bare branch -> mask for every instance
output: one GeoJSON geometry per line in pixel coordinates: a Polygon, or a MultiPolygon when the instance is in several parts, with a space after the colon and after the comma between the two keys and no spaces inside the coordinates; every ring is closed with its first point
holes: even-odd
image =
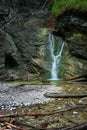
{"type": "Polygon", "coordinates": [[[53,93],[47,93],[43,95],[48,98],[80,98],[87,97],[87,94],[65,94],[53,93]]]}

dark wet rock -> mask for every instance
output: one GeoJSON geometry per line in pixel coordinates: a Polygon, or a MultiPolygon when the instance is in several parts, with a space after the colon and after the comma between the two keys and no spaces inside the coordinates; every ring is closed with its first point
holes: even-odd
{"type": "Polygon", "coordinates": [[[56,35],[63,37],[63,38],[66,42],[67,43],[66,46],[67,46],[66,48],[69,54],[70,59],[65,58],[67,59],[67,63],[70,65],[69,68],[65,67],[67,68],[66,70],[67,72],[65,73],[69,72],[71,72],[67,74],[74,76],[76,75],[85,74],[83,73],[87,72],[87,62],[86,64],[87,60],[87,35],[86,37],[87,33],[87,21],[86,12],[79,12],[79,10],[75,10],[71,9],[69,10],[67,10],[57,18],[56,31],[52,32],[56,35]]]}
{"type": "MultiPolygon", "coordinates": [[[[4,40],[3,45],[3,50],[5,54],[3,58],[4,58],[4,65],[7,70],[8,74],[8,77],[12,75],[14,75],[13,77],[15,77],[12,79],[16,79],[15,74],[15,72],[17,77],[25,79],[24,78],[23,76],[25,76],[29,73],[39,74],[38,75],[44,71],[44,69],[42,63],[44,56],[45,40],[46,40],[47,30],[45,27],[42,27],[43,21],[44,23],[44,18],[37,18],[34,16],[29,17],[31,18],[25,16],[22,16],[18,17],[18,19],[19,20],[12,23],[6,27],[7,29],[7,31],[2,31],[1,34],[1,36],[3,32],[3,38],[4,40]],[[21,76],[22,74],[24,75],[22,76],[21,76]],[[10,69],[11,71],[9,71],[10,69]],[[11,72],[11,74],[9,73],[11,72]],[[13,72],[14,74],[12,74],[13,72]]],[[[42,13],[43,15],[43,12],[42,13]]]]}
{"type": "MultiPolygon", "coordinates": [[[[15,80],[16,79],[22,79],[27,80],[33,78],[31,77],[41,78],[40,75],[41,74],[45,71],[44,70],[42,63],[44,55],[45,42],[47,33],[47,29],[44,26],[44,21],[49,14],[47,10],[46,11],[40,10],[42,7],[45,1],[46,0],[42,1],[38,0],[37,2],[35,1],[30,1],[24,0],[26,1],[17,0],[13,1],[13,0],[6,1],[2,0],[1,3],[0,10],[1,8],[2,16],[3,18],[1,23],[0,24],[1,29],[0,30],[1,37],[3,38],[3,42],[2,50],[1,50],[3,54],[2,56],[4,69],[6,70],[7,79],[5,80],[11,79],[15,80]]],[[[1,74],[4,79],[5,77],[2,72],[1,74]]],[[[1,41],[2,43],[2,40],[0,40],[1,41]]]]}
{"type": "Polygon", "coordinates": [[[71,10],[66,10],[64,13],[59,16],[58,15],[57,22],[58,20],[56,28],[58,28],[59,32],[58,30],[58,34],[63,36],[66,37],[64,36],[69,35],[73,33],[74,32],[78,32],[82,33],[87,34],[87,21],[86,14],[87,12],[79,12],[79,10],[69,9],[71,10]]]}
{"type": "Polygon", "coordinates": [[[5,57],[4,46],[4,42],[3,35],[0,35],[0,79],[1,79],[6,76],[6,72],[5,63],[5,57]]]}
{"type": "Polygon", "coordinates": [[[73,33],[72,36],[70,36],[66,38],[67,40],[67,42],[71,43],[67,46],[69,46],[69,50],[71,54],[71,55],[75,56],[80,59],[87,60],[87,42],[86,44],[87,39],[86,34],[83,34],[79,32],[75,33],[73,33]]]}
{"type": "MultiPolygon", "coordinates": [[[[14,9],[15,10],[19,13],[26,13],[26,12],[30,13],[33,9],[37,10],[43,8],[44,6],[45,0],[36,0],[38,1],[34,0],[33,1],[31,0],[7,0],[9,1],[4,0],[0,0],[0,6],[1,4],[0,8],[3,9],[1,8],[5,9],[6,7],[10,12],[10,9],[14,9]]],[[[51,0],[50,2],[48,1],[47,0],[46,4],[49,4],[49,8],[50,8],[50,4],[52,4],[51,0]]]]}
{"type": "Polygon", "coordinates": [[[9,12],[8,9],[4,9],[3,11],[3,8],[0,8],[0,20],[4,20],[4,17],[8,16],[9,12]]]}
{"type": "MultiPolygon", "coordinates": [[[[64,65],[61,65],[65,68],[66,72],[62,72],[65,73],[65,77],[69,76],[68,77],[84,73],[87,69],[87,62],[86,64],[87,56],[87,42],[86,44],[87,38],[86,36],[87,32],[87,23],[86,12],[83,12],[75,11],[72,9],[66,11],[57,18],[57,25],[55,19],[55,18],[49,14],[49,10],[48,12],[46,7],[45,9],[47,10],[43,10],[45,0],[44,1],[40,0],[36,1],[30,1],[24,0],[26,1],[17,0],[13,1],[13,0],[6,1],[2,0],[1,2],[0,11],[1,9],[0,17],[1,21],[0,24],[1,29],[0,31],[1,37],[0,42],[4,44],[1,45],[1,51],[0,49],[1,55],[0,64],[2,69],[0,74],[4,79],[6,74],[7,76],[7,80],[14,79],[12,80],[18,79],[29,80],[35,78],[43,78],[43,75],[46,70],[47,72],[47,68],[43,66],[43,61],[46,53],[45,52],[45,48],[47,44],[47,40],[48,32],[47,28],[52,31],[51,32],[54,30],[54,27],[56,23],[56,28],[54,32],[53,32],[55,35],[62,36],[63,38],[66,42],[64,52],[64,65]]],[[[50,5],[53,3],[51,2],[47,2],[46,5],[50,5]]]]}
{"type": "MultiPolygon", "coordinates": [[[[49,15],[48,10],[51,6],[52,5],[52,1],[38,0],[14,0],[0,0],[0,31],[3,30],[3,37],[4,43],[5,45],[1,51],[2,51],[3,55],[1,59],[3,59],[3,65],[6,70],[7,79],[22,79],[27,80],[32,78],[32,77],[41,78],[41,74],[45,71],[44,70],[42,63],[42,60],[44,55],[44,51],[45,41],[47,33],[47,29],[44,26],[44,22],[45,20],[48,16],[49,15]],[[30,77],[30,75],[34,75],[32,76],[30,77]]],[[[5,78],[3,74],[1,74],[3,78],[5,78]]],[[[2,37],[2,32],[0,32],[0,33],[2,37]]],[[[0,41],[1,43],[1,39],[0,41]]]]}

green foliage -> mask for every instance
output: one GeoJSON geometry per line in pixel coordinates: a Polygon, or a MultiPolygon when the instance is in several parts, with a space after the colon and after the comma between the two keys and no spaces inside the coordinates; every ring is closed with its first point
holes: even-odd
{"type": "Polygon", "coordinates": [[[54,0],[54,3],[52,9],[52,13],[56,15],[58,15],[65,11],[66,10],[71,8],[80,10],[81,11],[86,11],[87,9],[87,0],[54,0]]]}

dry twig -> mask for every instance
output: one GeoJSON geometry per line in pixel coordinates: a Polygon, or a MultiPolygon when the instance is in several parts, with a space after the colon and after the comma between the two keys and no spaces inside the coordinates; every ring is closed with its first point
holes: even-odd
{"type": "MultiPolygon", "coordinates": [[[[16,114],[10,115],[11,114],[4,115],[0,115],[0,118],[12,118],[21,117],[28,116],[32,117],[32,116],[36,117],[41,116],[48,116],[53,115],[58,113],[62,113],[68,111],[78,108],[80,106],[75,105],[75,106],[71,108],[58,111],[54,112],[44,113],[38,113],[26,114],[28,113],[22,114],[18,114],[14,115],[16,114]]],[[[81,107],[83,107],[82,105],[81,107]]]]}

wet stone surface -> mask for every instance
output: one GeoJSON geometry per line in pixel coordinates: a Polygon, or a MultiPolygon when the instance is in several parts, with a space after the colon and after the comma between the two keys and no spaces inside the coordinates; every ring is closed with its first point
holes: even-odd
{"type": "Polygon", "coordinates": [[[16,107],[21,106],[28,106],[30,105],[43,103],[49,101],[53,100],[52,99],[44,97],[44,95],[45,93],[54,92],[52,93],[56,92],[61,93],[62,90],[61,87],[59,87],[55,85],[18,85],[16,86],[12,84],[4,83],[0,83],[0,109],[8,109],[13,110],[11,109],[16,109],[16,107]]]}

